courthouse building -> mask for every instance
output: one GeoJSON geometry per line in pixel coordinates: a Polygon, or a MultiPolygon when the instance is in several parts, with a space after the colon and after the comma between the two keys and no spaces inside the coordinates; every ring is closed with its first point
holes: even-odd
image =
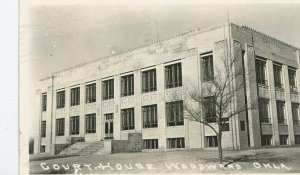
{"type": "Polygon", "coordinates": [[[52,152],[56,146],[69,144],[71,139],[76,137],[85,142],[93,142],[109,140],[128,140],[128,133],[139,133],[142,137],[142,150],[155,149],[159,150],[201,148],[205,149],[217,146],[217,137],[209,127],[194,121],[189,120],[169,111],[171,106],[182,111],[182,101],[172,101],[170,97],[173,92],[181,92],[190,82],[197,84],[200,88],[214,77],[214,66],[219,63],[225,50],[232,48],[232,54],[240,59],[239,66],[250,73],[244,76],[242,81],[246,81],[243,93],[237,98],[244,102],[258,102],[258,107],[237,115],[228,121],[228,128],[223,131],[223,147],[233,149],[240,149],[248,147],[255,147],[300,144],[299,89],[300,84],[299,59],[300,49],[251,28],[230,23],[203,29],[196,29],[148,44],[54,73],[38,82],[38,88],[36,92],[36,117],[39,121],[39,137],[35,139],[34,153],[52,152]]]}

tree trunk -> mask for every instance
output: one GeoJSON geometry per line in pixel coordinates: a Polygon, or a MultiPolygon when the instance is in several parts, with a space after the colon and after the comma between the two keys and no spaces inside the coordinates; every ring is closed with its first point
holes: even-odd
{"type": "Polygon", "coordinates": [[[222,131],[219,131],[217,139],[218,139],[218,149],[219,163],[222,164],[223,162],[223,158],[222,143],[222,131]]]}

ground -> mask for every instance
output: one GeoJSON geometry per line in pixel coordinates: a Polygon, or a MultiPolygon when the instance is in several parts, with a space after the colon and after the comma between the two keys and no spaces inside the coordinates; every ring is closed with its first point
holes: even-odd
{"type": "Polygon", "coordinates": [[[224,161],[223,166],[218,163],[218,154],[217,150],[202,150],[198,149],[192,150],[183,150],[160,152],[125,153],[112,154],[106,155],[75,156],[71,157],[31,157],[30,164],[30,174],[45,174],[49,173],[54,174],[75,174],[73,173],[90,174],[125,173],[125,174],[144,173],[158,174],[159,173],[262,173],[266,172],[271,173],[296,173],[294,172],[300,173],[300,159],[300,147],[284,147],[282,148],[269,148],[250,150],[234,151],[230,150],[224,151],[225,163],[224,161]]]}

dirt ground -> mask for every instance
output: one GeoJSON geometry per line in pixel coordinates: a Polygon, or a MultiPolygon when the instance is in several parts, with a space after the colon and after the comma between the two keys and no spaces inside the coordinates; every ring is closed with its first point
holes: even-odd
{"type": "Polygon", "coordinates": [[[300,173],[300,147],[285,147],[283,148],[268,148],[252,150],[234,151],[224,151],[224,158],[225,160],[223,164],[219,164],[217,159],[218,155],[217,150],[187,150],[160,152],[125,153],[102,155],[76,156],[74,157],[56,157],[32,158],[30,162],[30,173],[35,174],[106,174],[116,173],[121,174],[131,174],[140,173],[144,174],[175,173],[248,173],[296,173],[294,172],[300,173]]]}

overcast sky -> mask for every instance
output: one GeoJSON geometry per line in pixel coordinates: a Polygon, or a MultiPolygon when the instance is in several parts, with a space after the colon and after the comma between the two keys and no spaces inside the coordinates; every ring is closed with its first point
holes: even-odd
{"type": "MultiPolygon", "coordinates": [[[[74,5],[47,5],[43,4],[31,6],[26,6],[21,14],[20,41],[20,82],[21,92],[20,107],[21,115],[20,122],[26,121],[34,116],[35,108],[33,100],[35,95],[35,83],[40,79],[48,76],[53,72],[99,58],[103,56],[111,54],[111,50],[123,50],[144,44],[145,40],[145,34],[152,34],[152,40],[158,35],[161,38],[188,30],[196,26],[202,28],[225,23],[228,8],[230,16],[230,21],[239,25],[246,25],[296,46],[300,48],[300,39],[299,35],[300,29],[300,4],[285,5],[281,4],[275,5],[220,5],[191,3],[187,4],[182,3],[178,4],[174,3],[170,4],[162,3],[149,4],[140,3],[118,4],[120,3],[109,4],[99,3],[95,5],[81,5],[77,3],[74,5]]],[[[25,126],[31,128],[29,132],[37,133],[38,120],[34,119],[30,124],[25,126]]]]}

